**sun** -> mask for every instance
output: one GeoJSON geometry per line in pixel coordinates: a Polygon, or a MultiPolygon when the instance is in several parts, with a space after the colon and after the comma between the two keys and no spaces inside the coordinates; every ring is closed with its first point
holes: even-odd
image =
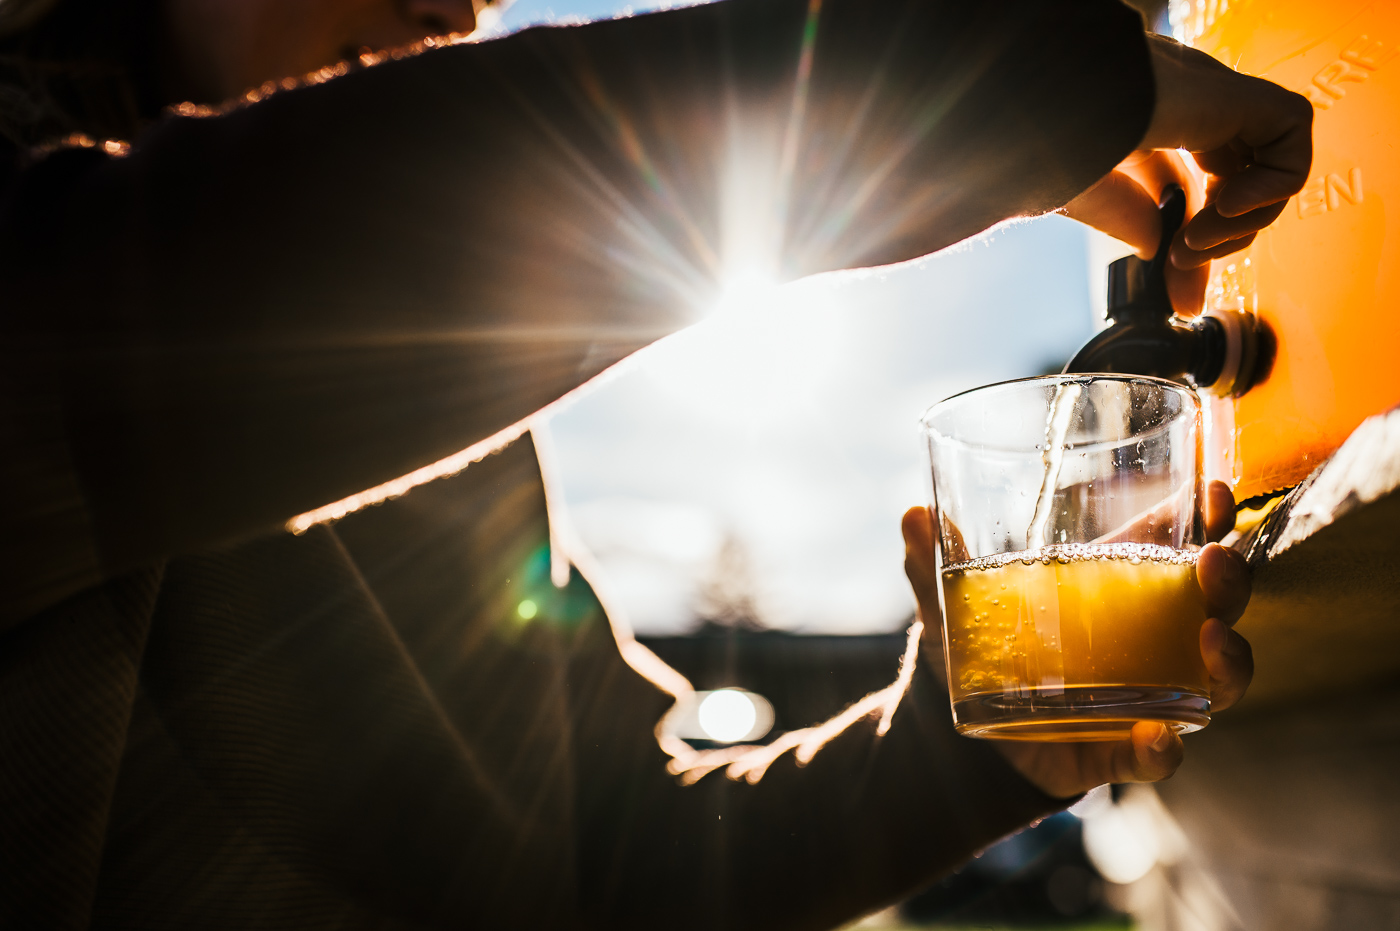
{"type": "Polygon", "coordinates": [[[699,324],[662,342],[646,354],[642,367],[647,377],[685,412],[735,426],[760,426],[809,406],[846,357],[843,347],[844,318],[839,290],[816,278],[783,285],[758,274],[731,278],[723,288],[711,314],[699,324]]]}

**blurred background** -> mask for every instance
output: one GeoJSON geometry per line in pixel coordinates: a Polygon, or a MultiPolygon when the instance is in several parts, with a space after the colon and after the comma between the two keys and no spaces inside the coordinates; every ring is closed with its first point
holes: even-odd
{"type": "MultiPolygon", "coordinates": [[[[1105,265],[1127,248],[1059,216],[1004,224],[954,248],[912,263],[871,271],[825,275],[779,287],[747,281],[729,290],[703,323],[652,347],[551,420],[569,521],[601,565],[609,590],[644,643],[692,681],[705,699],[688,737],[699,747],[741,739],[767,742],[783,732],[819,722],[893,680],[915,606],[902,570],[901,514],[928,499],[926,467],[916,425],[922,411],[944,397],[988,383],[1057,371],[1101,324],[1105,265]]],[[[1105,791],[997,845],[905,904],[862,922],[867,927],[1013,928],[1126,928],[1130,921],[1113,906],[1113,883],[1131,882],[1152,866],[1133,831],[1119,830],[1125,810],[1105,791]]],[[[481,19],[486,34],[645,12],[663,4],[596,0],[518,0],[481,19]]]]}

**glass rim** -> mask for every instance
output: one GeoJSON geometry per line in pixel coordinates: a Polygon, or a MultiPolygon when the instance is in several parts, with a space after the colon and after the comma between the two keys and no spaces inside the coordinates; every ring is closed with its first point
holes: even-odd
{"type": "Polygon", "coordinates": [[[934,403],[922,413],[918,421],[925,432],[936,432],[941,436],[949,435],[936,430],[929,422],[938,410],[974,394],[1017,385],[1030,385],[1034,383],[1053,385],[1080,383],[1087,385],[1094,382],[1109,381],[1123,383],[1141,383],[1163,388],[1188,397],[1199,411],[1200,400],[1195,390],[1183,384],[1155,376],[1121,374],[1117,373],[1061,373],[1012,379],[963,390],[934,403]]]}

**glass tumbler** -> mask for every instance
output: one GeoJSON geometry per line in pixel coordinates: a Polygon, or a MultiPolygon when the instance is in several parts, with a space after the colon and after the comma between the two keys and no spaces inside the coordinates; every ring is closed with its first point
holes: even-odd
{"type": "Polygon", "coordinates": [[[1159,721],[1185,734],[1209,722],[1209,684],[1198,640],[1207,613],[1194,568],[1204,538],[1201,410],[1194,392],[1156,378],[1108,375],[1062,375],[995,384],[954,396],[930,408],[921,420],[931,462],[938,533],[938,575],[949,683],[956,728],[969,736],[1040,741],[1122,740],[1137,720],[1159,721]]]}

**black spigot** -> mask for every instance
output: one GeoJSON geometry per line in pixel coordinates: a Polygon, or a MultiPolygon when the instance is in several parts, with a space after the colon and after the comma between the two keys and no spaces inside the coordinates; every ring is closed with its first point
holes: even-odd
{"type": "Polygon", "coordinates": [[[1168,185],[1159,204],[1163,229],[1157,252],[1149,262],[1130,255],[1109,265],[1107,317],[1111,325],[1088,342],[1065,367],[1064,373],[1108,373],[1153,376],[1226,395],[1241,395],[1267,372],[1259,366],[1261,344],[1268,342],[1253,314],[1205,315],[1190,321],[1175,319],[1166,284],[1165,273],[1171,242],[1185,218],[1186,194],[1178,185],[1168,185]]]}

